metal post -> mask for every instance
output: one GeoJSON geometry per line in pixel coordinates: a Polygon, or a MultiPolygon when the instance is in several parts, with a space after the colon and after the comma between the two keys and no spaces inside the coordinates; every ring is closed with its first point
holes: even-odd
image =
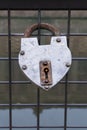
{"type": "Polygon", "coordinates": [[[9,130],[12,130],[12,92],[11,83],[12,85],[11,80],[12,82],[11,75],[11,20],[10,11],[8,8],[8,54],[9,60],[8,58],[9,62],[9,130]]]}
{"type": "MultiPolygon", "coordinates": [[[[64,118],[64,130],[68,129],[67,128],[67,97],[68,91],[67,93],[68,87],[67,89],[68,85],[68,74],[67,72],[65,79],[65,105],[64,118]]],[[[69,44],[70,30],[70,20],[71,12],[72,11],[68,10],[68,15],[67,28],[67,44],[69,48],[69,44]]]]}
{"type": "MultiPolygon", "coordinates": [[[[37,130],[39,130],[40,126],[40,115],[39,117],[40,113],[40,90],[41,89],[37,88],[37,130]]],[[[42,11],[38,10],[38,24],[42,23],[41,22],[41,12],[42,11]]],[[[38,43],[40,44],[41,39],[40,34],[40,27],[38,30],[38,43]]]]}

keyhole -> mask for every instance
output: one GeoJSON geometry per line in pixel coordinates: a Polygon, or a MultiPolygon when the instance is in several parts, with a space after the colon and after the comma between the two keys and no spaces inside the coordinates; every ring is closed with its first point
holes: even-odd
{"type": "Polygon", "coordinates": [[[52,74],[51,61],[47,60],[49,61],[40,61],[40,81],[42,86],[43,84],[43,86],[48,88],[48,86],[52,85],[52,74]]]}
{"type": "Polygon", "coordinates": [[[48,83],[49,82],[48,79],[48,75],[49,69],[47,68],[44,69],[45,75],[45,82],[48,83]]]}

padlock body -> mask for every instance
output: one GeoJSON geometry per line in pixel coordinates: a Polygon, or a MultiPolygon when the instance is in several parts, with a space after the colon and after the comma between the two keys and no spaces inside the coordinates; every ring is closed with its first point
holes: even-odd
{"type": "Polygon", "coordinates": [[[72,60],[71,53],[68,47],[67,48],[67,44],[66,37],[64,36],[60,36],[56,37],[52,37],[51,39],[51,43],[48,45],[39,45],[38,42],[37,38],[22,38],[21,41],[21,50],[19,54],[19,64],[22,70],[29,79],[37,85],[44,89],[47,87],[48,89],[56,85],[65,75],[68,71],[71,65],[72,60]],[[50,66],[48,68],[50,69],[48,74],[48,78],[50,74],[51,76],[51,81],[46,85],[47,84],[42,84],[41,76],[41,72],[43,73],[40,67],[42,67],[41,61],[50,61],[50,66]],[[24,64],[26,67],[26,69],[24,71],[23,66],[24,64]],[[23,52],[23,56],[22,54],[23,52]],[[58,40],[59,39],[61,40],[58,40]]]}

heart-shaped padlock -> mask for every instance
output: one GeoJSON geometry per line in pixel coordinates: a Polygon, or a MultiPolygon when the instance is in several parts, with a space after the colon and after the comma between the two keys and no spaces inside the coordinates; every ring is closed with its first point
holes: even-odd
{"type": "Polygon", "coordinates": [[[53,26],[49,24],[45,23],[40,23],[42,24],[35,24],[33,25],[29,28],[27,28],[24,34],[25,38],[22,38],[21,41],[21,50],[19,54],[19,64],[21,69],[29,79],[37,85],[46,90],[50,89],[52,87],[58,83],[65,75],[68,71],[71,65],[72,60],[71,55],[71,53],[68,47],[67,48],[67,43],[66,36],[56,36],[58,35],[59,35],[59,31],[53,26]],[[38,28],[43,29],[45,29],[51,31],[55,36],[52,36],[51,41],[49,45],[39,45],[38,40],[36,37],[30,37],[33,31],[37,30],[38,28]]]}

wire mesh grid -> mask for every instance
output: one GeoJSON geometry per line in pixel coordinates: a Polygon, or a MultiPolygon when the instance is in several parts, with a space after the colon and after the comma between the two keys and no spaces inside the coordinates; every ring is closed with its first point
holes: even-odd
{"type": "MultiPolygon", "coordinates": [[[[35,89],[36,91],[36,102],[34,103],[30,102],[32,103],[13,103],[13,85],[22,85],[27,86],[25,85],[30,84],[31,86],[31,82],[27,80],[28,81],[17,80],[13,80],[12,77],[12,68],[13,64],[12,63],[13,61],[17,61],[18,59],[17,57],[13,57],[12,52],[12,36],[16,37],[17,36],[23,36],[23,33],[18,32],[16,33],[12,33],[11,30],[11,10],[8,10],[7,12],[7,16],[8,32],[6,33],[0,33],[0,36],[3,37],[7,36],[8,40],[8,57],[4,57],[0,56],[0,61],[7,61],[8,63],[8,71],[5,73],[8,73],[8,80],[3,81],[3,80],[0,81],[0,85],[8,85],[8,102],[7,104],[2,102],[1,104],[0,102],[0,107],[8,107],[9,109],[9,125],[7,126],[0,126],[0,129],[3,129],[8,128],[5,130],[16,130],[21,129],[26,130],[24,129],[29,129],[29,128],[33,130],[34,129],[41,130],[41,128],[44,129],[61,129],[67,130],[73,128],[77,129],[83,128],[81,129],[86,128],[87,130],[87,126],[68,126],[67,123],[67,111],[68,107],[87,107],[87,105],[86,103],[82,104],[77,103],[73,104],[69,103],[68,95],[68,91],[69,87],[67,86],[71,85],[72,86],[77,84],[78,86],[82,85],[86,85],[87,83],[86,77],[85,80],[69,80],[69,74],[66,75],[64,80],[60,81],[59,85],[63,84],[64,85],[63,89],[64,99],[63,103],[41,103],[41,93],[42,93],[40,89],[39,88],[35,89]],[[40,125],[40,112],[41,107],[53,107],[51,106],[64,108],[64,121],[63,125],[49,126],[51,125],[43,126],[45,125],[40,125]],[[13,125],[12,120],[13,122],[12,116],[13,118],[13,114],[12,109],[16,107],[18,108],[23,107],[35,107],[36,109],[36,118],[37,116],[36,123],[37,121],[36,125],[30,126],[19,126],[13,125]]],[[[70,47],[70,43],[71,37],[77,37],[75,36],[79,37],[77,38],[87,36],[87,34],[86,32],[82,33],[74,32],[76,33],[71,33],[70,29],[71,27],[71,10],[68,10],[67,13],[67,29],[66,33],[62,33],[61,35],[66,35],[67,37],[67,41],[68,47],[70,47]]],[[[41,36],[48,36],[51,34],[45,33],[41,33],[41,31],[42,30],[38,29],[38,33],[34,35],[38,36],[38,41],[40,45],[41,41],[41,36]]],[[[87,57],[82,57],[78,56],[80,57],[73,57],[73,61],[79,62],[84,61],[84,65],[86,63],[87,59],[87,57]]],[[[40,24],[42,21],[42,17],[41,15],[42,11],[40,10],[38,10],[37,13],[37,22],[40,24]]]]}

